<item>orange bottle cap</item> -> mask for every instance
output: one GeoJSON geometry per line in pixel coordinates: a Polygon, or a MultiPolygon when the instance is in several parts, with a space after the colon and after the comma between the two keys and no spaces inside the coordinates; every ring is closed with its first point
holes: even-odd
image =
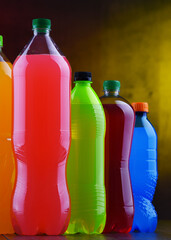
{"type": "Polygon", "coordinates": [[[131,104],[135,112],[148,112],[149,108],[148,110],[148,103],[146,102],[135,102],[131,104]]]}

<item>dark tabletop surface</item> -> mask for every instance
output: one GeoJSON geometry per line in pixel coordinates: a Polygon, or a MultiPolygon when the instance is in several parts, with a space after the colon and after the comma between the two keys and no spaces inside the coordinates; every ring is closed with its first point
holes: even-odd
{"type": "Polygon", "coordinates": [[[159,221],[158,226],[155,233],[136,233],[120,234],[116,233],[110,234],[90,235],[86,235],[78,234],[74,235],[56,236],[18,236],[14,234],[15,235],[0,235],[0,240],[26,240],[73,240],[77,239],[84,240],[110,240],[114,239],[115,240],[160,240],[158,239],[166,240],[171,239],[171,221],[165,221],[161,220],[163,221],[159,221]]]}

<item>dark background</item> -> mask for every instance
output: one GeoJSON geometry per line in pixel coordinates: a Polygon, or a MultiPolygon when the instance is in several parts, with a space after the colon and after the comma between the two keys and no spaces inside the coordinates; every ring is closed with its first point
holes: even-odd
{"type": "Polygon", "coordinates": [[[157,210],[160,219],[171,219],[171,119],[171,10],[171,1],[148,0],[75,0],[23,1],[20,0],[16,1],[3,1],[0,5],[0,32],[4,37],[4,52],[12,63],[27,42],[32,38],[32,18],[50,18],[52,21],[52,27],[51,36],[70,62],[73,73],[76,71],[91,71],[93,76],[93,87],[100,97],[102,94],[102,85],[104,80],[117,79],[121,81],[121,95],[125,97],[128,101],[148,101],[150,109],[149,118],[153,124],[158,134],[158,165],[159,175],[158,184],[154,200],[154,204],[157,210]]]}

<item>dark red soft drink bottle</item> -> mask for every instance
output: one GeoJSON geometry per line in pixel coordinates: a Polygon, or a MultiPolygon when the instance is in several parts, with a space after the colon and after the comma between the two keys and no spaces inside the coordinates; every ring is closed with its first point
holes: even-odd
{"type": "Polygon", "coordinates": [[[70,201],[66,178],[66,165],[70,144],[70,83],[71,71],[69,63],[54,43],[49,34],[52,22],[48,19],[33,19],[33,28],[34,36],[15,61],[13,69],[13,147],[16,165],[16,178],[12,201],[12,221],[15,232],[21,235],[34,235],[39,234],[56,235],[64,233],[69,223],[70,215],[70,201]]]}
{"type": "Polygon", "coordinates": [[[106,125],[105,148],[105,176],[106,198],[106,224],[104,229],[104,233],[113,232],[119,232],[126,233],[130,231],[132,226],[134,213],[134,208],[132,190],[130,178],[129,167],[129,159],[135,118],[133,109],[125,99],[119,96],[120,82],[111,80],[109,81],[104,81],[103,85],[104,91],[104,95],[100,99],[103,105],[105,113],[106,119],[106,125]]]}

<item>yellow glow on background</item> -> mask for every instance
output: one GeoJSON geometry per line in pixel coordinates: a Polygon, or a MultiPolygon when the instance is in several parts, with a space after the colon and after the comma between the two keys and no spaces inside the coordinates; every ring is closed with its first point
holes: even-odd
{"type": "Polygon", "coordinates": [[[121,9],[118,13],[112,4],[107,9],[103,19],[100,24],[94,27],[94,32],[89,33],[86,39],[79,39],[76,44],[77,50],[73,47],[73,53],[75,50],[75,57],[72,61],[74,71],[83,70],[92,71],[93,77],[93,87],[100,97],[103,94],[102,89],[103,81],[112,79],[121,81],[121,90],[120,94],[130,102],[137,101],[147,101],[149,104],[149,113],[148,117],[154,126],[158,134],[158,161],[160,177],[167,178],[171,173],[171,84],[171,3],[163,6],[148,4],[148,8],[141,4],[137,6],[131,5],[121,9]]]}
{"type": "Polygon", "coordinates": [[[93,76],[93,82],[92,86],[100,97],[103,94],[102,87],[104,80],[121,80],[121,90],[120,95],[126,98],[129,102],[144,101],[149,102],[149,112],[148,117],[157,131],[158,137],[158,163],[159,177],[155,203],[158,212],[160,212],[160,217],[171,217],[168,213],[168,202],[171,195],[170,187],[171,179],[171,2],[167,1],[163,4],[158,1],[152,1],[148,2],[142,1],[138,2],[134,1],[117,4],[111,1],[110,4],[106,4],[106,8],[102,8],[102,12],[98,20],[98,24],[93,21],[89,21],[89,31],[86,38],[78,38],[71,51],[74,57],[71,56],[73,71],[91,71],[93,76]]]}

